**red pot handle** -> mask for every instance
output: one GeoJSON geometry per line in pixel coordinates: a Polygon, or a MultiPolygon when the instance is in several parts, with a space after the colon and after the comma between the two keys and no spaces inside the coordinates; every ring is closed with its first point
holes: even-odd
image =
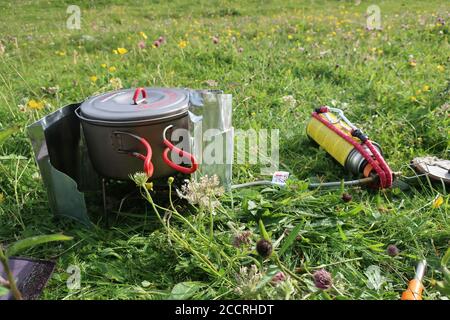
{"type": "Polygon", "coordinates": [[[133,97],[133,101],[135,105],[137,105],[145,100],[146,97],[147,99],[147,94],[144,88],[142,87],[138,87],[135,91],[133,97]],[[138,100],[138,99],[141,93],[142,95],[142,99],[138,100]]]}
{"type": "Polygon", "coordinates": [[[163,134],[163,142],[166,146],[163,152],[162,156],[164,162],[172,168],[182,173],[186,174],[190,174],[194,172],[198,169],[198,163],[196,159],[193,155],[174,146],[166,137],[166,131],[174,125],[169,125],[164,129],[163,134]],[[174,151],[178,153],[182,157],[190,160],[191,164],[191,167],[184,167],[175,163],[170,160],[168,155],[169,151],[174,151]]]}
{"type": "Polygon", "coordinates": [[[144,166],[143,169],[149,178],[153,175],[154,171],[154,167],[152,161],[151,163],[152,155],[152,149],[150,144],[146,139],[131,133],[127,132],[116,131],[115,134],[122,134],[127,135],[137,140],[142,144],[143,144],[146,149],[146,154],[145,156],[141,154],[138,152],[126,152],[133,156],[137,158],[142,160],[144,162],[144,166]]]}

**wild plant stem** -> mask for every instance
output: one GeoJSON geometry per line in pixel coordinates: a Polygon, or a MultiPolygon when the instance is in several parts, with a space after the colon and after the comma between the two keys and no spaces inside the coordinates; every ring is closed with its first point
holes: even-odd
{"type": "MultiPolygon", "coordinates": [[[[177,211],[173,203],[172,196],[172,185],[173,184],[169,183],[169,202],[172,209],[172,211],[175,217],[176,217],[188,225],[202,240],[206,241],[206,243],[209,247],[213,242],[212,240],[213,238],[213,221],[210,221],[210,231],[211,229],[210,239],[207,238],[202,234],[193,225],[177,211]]],[[[230,263],[231,263],[231,259],[224,252],[220,250],[218,250],[221,256],[225,259],[230,263]]]]}
{"type": "MultiPolygon", "coordinates": [[[[195,250],[183,239],[169,228],[167,226],[162,219],[156,206],[148,190],[144,187],[147,199],[150,203],[158,218],[167,232],[170,238],[171,235],[174,239],[176,241],[188,250],[209,267],[210,271],[216,276],[221,277],[220,273],[216,269],[210,260],[195,250]]],[[[175,211],[174,213],[179,215],[179,213],[175,211]]]]}
{"type": "Polygon", "coordinates": [[[23,300],[22,294],[21,293],[17,287],[17,285],[9,265],[8,257],[6,256],[1,245],[0,246],[0,262],[2,263],[3,267],[8,279],[9,287],[10,290],[16,300],[23,300]]]}

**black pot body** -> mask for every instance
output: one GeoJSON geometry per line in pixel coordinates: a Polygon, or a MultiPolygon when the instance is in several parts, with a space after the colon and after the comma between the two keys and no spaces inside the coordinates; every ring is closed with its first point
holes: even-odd
{"type": "MultiPolygon", "coordinates": [[[[152,148],[152,162],[154,166],[154,172],[151,178],[153,179],[172,176],[178,172],[163,162],[162,154],[165,148],[163,141],[163,131],[168,125],[173,125],[173,129],[177,129],[182,128],[188,130],[188,113],[184,114],[166,119],[155,120],[146,122],[141,122],[137,124],[132,122],[109,123],[86,119],[81,117],[82,126],[91,161],[96,171],[104,177],[121,180],[129,180],[131,175],[135,173],[144,171],[143,166],[143,161],[129,154],[132,152],[138,152],[145,156],[146,152],[145,147],[138,141],[129,136],[116,133],[119,132],[128,132],[143,138],[147,140],[152,148]]],[[[167,139],[170,139],[169,130],[167,139]]],[[[177,140],[172,142],[176,144],[177,140]]]]}

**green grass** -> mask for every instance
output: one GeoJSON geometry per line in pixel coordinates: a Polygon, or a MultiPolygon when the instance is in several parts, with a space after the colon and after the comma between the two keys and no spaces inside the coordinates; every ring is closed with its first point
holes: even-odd
{"type": "MultiPolygon", "coordinates": [[[[397,299],[413,275],[415,262],[424,256],[430,265],[425,280],[424,299],[438,299],[442,297],[433,284],[442,278],[439,262],[449,244],[450,231],[446,190],[425,183],[404,192],[397,189],[381,192],[356,189],[345,190],[353,195],[353,202],[342,203],[341,191],[307,191],[303,179],[333,180],[350,177],[324,151],[311,144],[305,134],[305,126],[312,108],[325,104],[343,106],[348,116],[381,145],[391,167],[408,173],[406,166],[413,157],[430,154],[443,158],[449,158],[449,119],[445,104],[450,102],[449,5],[444,1],[372,1],[381,7],[383,31],[365,31],[365,11],[372,2],[334,1],[206,1],[196,4],[178,0],[168,4],[164,1],[86,1],[79,1],[82,17],[81,31],[65,29],[67,1],[22,1],[0,3],[0,40],[5,50],[0,56],[0,129],[18,125],[22,130],[1,146],[0,179],[0,241],[5,244],[24,237],[61,231],[76,238],[71,243],[51,244],[27,251],[31,257],[57,259],[56,271],[43,295],[43,299],[166,299],[177,283],[190,281],[191,298],[284,298],[288,292],[290,299],[397,299]],[[145,218],[120,217],[110,230],[101,226],[89,231],[73,223],[57,221],[52,217],[24,127],[66,104],[80,101],[98,92],[111,90],[111,78],[119,78],[124,87],[149,86],[207,88],[207,80],[217,80],[217,87],[233,95],[234,127],[243,129],[279,128],[281,166],[292,173],[295,181],[286,189],[250,189],[225,195],[215,216],[213,241],[207,242],[196,231],[209,238],[209,213],[174,199],[176,208],[191,223],[195,231],[174,216],[169,231],[163,228],[151,209],[145,218]],[[238,268],[256,263],[261,273],[270,275],[276,268],[291,272],[288,283],[278,288],[266,283],[256,292],[249,289],[241,294],[236,293],[238,268]],[[278,252],[287,238],[285,231],[301,224],[299,235],[278,259],[262,261],[253,253],[255,242],[262,236],[258,225],[260,217],[273,242],[282,237],[278,252]],[[333,274],[334,286],[326,295],[313,287],[311,273],[322,266],[333,274]],[[233,234],[229,222],[252,231],[252,245],[237,250],[231,244],[233,234]],[[69,264],[81,268],[81,289],[70,291],[66,285],[69,264]],[[366,271],[372,265],[378,266],[385,281],[378,290],[368,287],[366,271]],[[388,244],[397,244],[401,254],[394,258],[385,254],[388,244]],[[434,210],[431,204],[438,192],[444,195],[444,205],[434,210]],[[26,103],[32,99],[45,104],[43,110],[30,110],[26,103]],[[167,41],[161,48],[151,48],[152,41],[163,35],[167,41]],[[137,45],[142,39],[141,30],[148,36],[146,50],[140,50],[137,45]],[[196,254],[206,257],[218,273],[214,274],[196,254]],[[296,105],[287,105],[282,98],[289,94],[296,99],[296,105]],[[120,46],[129,50],[126,55],[116,55],[111,52],[120,46]],[[177,233],[187,242],[187,247],[172,239],[177,233]],[[446,20],[446,26],[436,25],[439,16],[446,20]],[[184,50],[179,47],[180,41],[188,41],[184,50]],[[219,37],[219,44],[213,44],[211,36],[219,37]],[[59,87],[55,94],[44,88],[59,87]]],[[[257,180],[259,169],[250,165],[234,166],[235,182],[257,180]]]]}

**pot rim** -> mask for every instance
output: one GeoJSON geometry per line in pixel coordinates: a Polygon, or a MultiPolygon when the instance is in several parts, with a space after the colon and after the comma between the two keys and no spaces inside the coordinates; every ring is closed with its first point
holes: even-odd
{"type": "Polygon", "coordinates": [[[110,121],[94,119],[90,119],[85,117],[81,114],[80,106],[75,109],[74,113],[80,120],[91,124],[103,126],[140,126],[145,125],[162,122],[169,120],[180,118],[188,114],[188,110],[182,113],[174,115],[164,116],[156,118],[152,118],[139,120],[123,121],[110,121]]]}

